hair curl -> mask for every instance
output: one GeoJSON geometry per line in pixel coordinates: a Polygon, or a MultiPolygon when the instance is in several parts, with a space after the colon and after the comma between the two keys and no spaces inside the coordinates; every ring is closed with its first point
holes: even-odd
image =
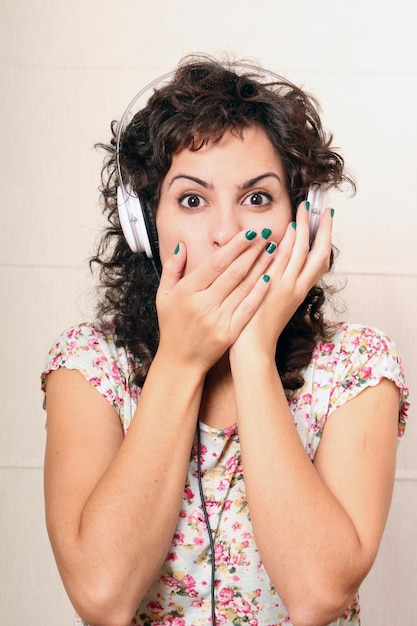
{"type": "MultiPolygon", "coordinates": [[[[141,364],[135,375],[135,383],[142,386],[158,346],[159,330],[155,303],[158,280],[151,260],[130,250],[123,235],[117,210],[118,158],[124,185],[129,183],[156,216],[161,183],[170,168],[173,156],[181,149],[198,150],[209,142],[218,142],[228,130],[239,135],[247,127],[258,126],[263,128],[282,159],[294,217],[297,206],[306,196],[311,183],[325,183],[336,188],[346,181],[355,189],[354,181],[344,172],[344,159],[330,147],[333,136],[324,132],[315,99],[287,80],[265,82],[262,69],[244,72],[239,63],[223,63],[209,57],[193,57],[183,60],[170,83],[156,89],[146,104],[122,130],[118,156],[116,141],[118,124],[112,121],[112,138],[109,144],[98,144],[108,152],[103,168],[101,192],[108,223],[90,263],[100,265],[100,285],[103,291],[97,306],[98,317],[103,321],[110,321],[114,327],[118,343],[127,347],[139,360],[141,364]]],[[[285,328],[279,339],[276,354],[277,367],[285,388],[291,391],[303,385],[302,369],[308,365],[316,342],[329,336],[323,314],[327,288],[322,282],[312,288],[285,328]]],[[[330,267],[334,256],[332,251],[330,267]]]]}

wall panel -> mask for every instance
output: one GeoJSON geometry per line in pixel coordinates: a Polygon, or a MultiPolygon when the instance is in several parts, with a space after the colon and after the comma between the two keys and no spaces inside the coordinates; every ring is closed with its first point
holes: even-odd
{"type": "MultiPolygon", "coordinates": [[[[49,345],[62,329],[92,315],[93,294],[85,262],[92,252],[101,221],[97,196],[101,156],[93,148],[95,142],[109,140],[109,121],[120,116],[129,100],[145,83],[172,68],[184,53],[228,50],[231,56],[253,58],[312,90],[322,103],[325,124],[335,131],[335,138],[358,181],[358,193],[352,200],[335,194],[335,241],[342,251],[338,261],[339,274],[349,280],[343,295],[349,305],[345,317],[382,328],[392,336],[402,353],[413,398],[416,390],[416,251],[417,201],[413,190],[417,161],[417,127],[414,109],[417,98],[417,57],[414,50],[417,25],[417,5],[411,0],[373,2],[353,0],[346,6],[332,0],[284,0],[280,1],[214,0],[207,4],[190,0],[89,0],[0,0],[0,103],[2,222],[0,233],[0,295],[2,330],[2,355],[0,373],[5,395],[0,410],[2,434],[0,441],[0,604],[7,624],[29,623],[41,626],[70,626],[72,612],[58,577],[43,523],[42,463],[45,432],[38,376],[49,345]]],[[[417,434],[414,406],[409,427],[399,450],[396,492],[381,552],[363,590],[364,626],[414,626],[416,609],[417,500],[415,446],[417,434]]]]}
{"type": "Polygon", "coordinates": [[[43,626],[71,626],[73,612],[58,574],[46,532],[43,511],[43,479],[41,467],[35,468],[8,467],[0,469],[0,498],[2,510],[0,517],[0,601],[2,622],[9,625],[28,624],[43,626]]]}

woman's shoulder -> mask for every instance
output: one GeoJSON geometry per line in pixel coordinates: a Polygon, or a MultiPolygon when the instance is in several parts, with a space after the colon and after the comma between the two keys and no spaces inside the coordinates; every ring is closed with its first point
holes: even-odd
{"type": "Polygon", "coordinates": [[[47,356],[42,374],[42,388],[45,389],[47,375],[52,371],[62,367],[79,370],[87,380],[95,386],[101,386],[105,383],[112,386],[127,385],[138,365],[138,361],[130,351],[118,341],[114,327],[110,324],[84,322],[73,326],[60,333],[53,343],[47,356]]]}
{"type": "Polygon", "coordinates": [[[399,358],[399,354],[396,346],[388,334],[381,330],[374,327],[356,323],[339,322],[333,323],[329,322],[327,325],[327,337],[316,344],[315,353],[322,353],[327,354],[336,350],[347,357],[348,355],[357,353],[361,355],[378,354],[391,354],[392,357],[399,358]]]}
{"type": "Polygon", "coordinates": [[[328,324],[328,335],[326,339],[318,342],[313,353],[311,364],[312,368],[311,375],[331,384],[330,406],[334,409],[348,400],[367,387],[376,385],[384,378],[391,380],[401,391],[400,414],[400,425],[403,431],[409,406],[408,399],[409,392],[406,384],[403,363],[396,345],[387,333],[377,328],[360,324],[344,323],[328,324]]]}
{"type": "Polygon", "coordinates": [[[117,352],[117,339],[113,325],[88,322],[83,322],[66,329],[60,333],[54,341],[48,354],[47,361],[56,360],[60,360],[62,365],[70,359],[88,352],[90,354],[99,353],[110,358],[115,351],[117,352]]]}
{"type": "MultiPolygon", "coordinates": [[[[359,324],[345,323],[339,323],[327,324],[327,336],[317,343],[313,352],[311,364],[317,369],[331,371],[336,375],[335,380],[356,379],[365,380],[369,378],[379,379],[385,375],[403,384],[404,374],[402,361],[396,345],[387,333],[374,327],[359,324]]],[[[347,384],[346,380],[343,384],[347,384]]]]}

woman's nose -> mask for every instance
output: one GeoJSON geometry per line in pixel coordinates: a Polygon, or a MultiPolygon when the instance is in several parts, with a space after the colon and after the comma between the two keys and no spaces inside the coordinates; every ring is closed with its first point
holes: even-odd
{"type": "Polygon", "coordinates": [[[240,222],[239,216],[236,210],[222,210],[216,211],[214,216],[211,231],[212,246],[216,248],[221,247],[230,241],[243,227],[240,222]]]}

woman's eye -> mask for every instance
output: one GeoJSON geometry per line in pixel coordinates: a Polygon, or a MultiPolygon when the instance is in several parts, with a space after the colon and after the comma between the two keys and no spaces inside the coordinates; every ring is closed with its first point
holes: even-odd
{"type": "Polygon", "coordinates": [[[270,194],[262,192],[255,192],[252,193],[244,199],[243,204],[246,205],[259,206],[263,206],[268,204],[272,201],[272,197],[270,194]]]}
{"type": "Polygon", "coordinates": [[[202,207],[206,205],[206,201],[200,196],[195,194],[187,194],[179,197],[179,204],[184,207],[188,209],[197,209],[202,207]]]}

